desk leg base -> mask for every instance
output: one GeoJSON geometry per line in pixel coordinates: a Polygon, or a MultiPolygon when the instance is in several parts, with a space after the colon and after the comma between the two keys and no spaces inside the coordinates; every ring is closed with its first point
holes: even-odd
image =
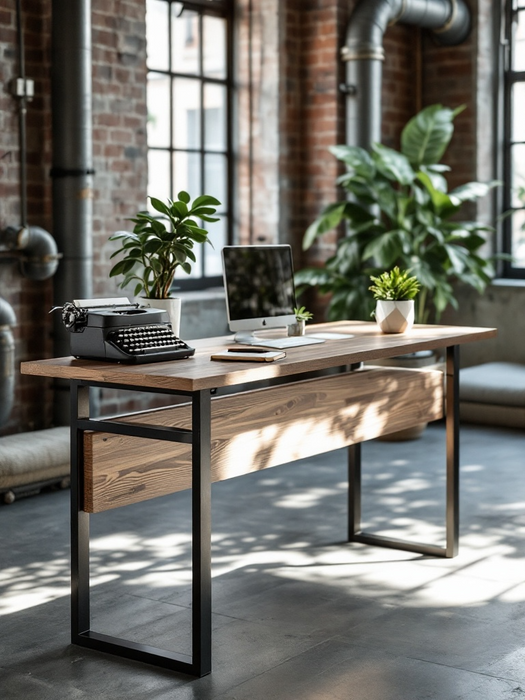
{"type": "Polygon", "coordinates": [[[387,548],[400,550],[438,557],[445,557],[449,558],[455,556],[453,553],[448,553],[447,548],[434,545],[413,542],[401,539],[394,538],[362,532],[359,532],[352,535],[348,541],[387,548]]]}
{"type": "Polygon", "coordinates": [[[361,500],[362,476],[362,463],[361,443],[348,446],[348,476],[349,482],[348,505],[348,541],[402,550],[432,556],[451,558],[457,556],[459,544],[459,413],[458,409],[459,395],[459,346],[452,346],[446,348],[446,387],[445,406],[446,430],[446,547],[419,543],[367,533],[361,530],[362,505],[361,500]]]}
{"type": "Polygon", "coordinates": [[[91,631],[87,631],[74,637],[71,643],[97,651],[111,654],[160,667],[185,674],[200,677],[207,675],[211,672],[211,667],[206,669],[200,669],[197,665],[192,663],[192,656],[163,650],[147,645],[91,631]]]}

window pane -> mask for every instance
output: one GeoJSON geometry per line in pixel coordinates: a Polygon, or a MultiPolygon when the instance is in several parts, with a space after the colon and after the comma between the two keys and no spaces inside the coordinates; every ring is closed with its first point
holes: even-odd
{"type": "Polygon", "coordinates": [[[516,71],[521,71],[525,70],[525,11],[520,11],[518,14],[518,21],[514,28],[513,52],[513,69],[516,71]]]}
{"type": "Polygon", "coordinates": [[[218,207],[218,211],[225,211],[227,206],[226,189],[227,177],[226,179],[227,167],[226,157],[222,155],[212,154],[207,154],[205,158],[204,189],[206,194],[214,196],[220,201],[222,206],[218,207]]]}
{"type": "Polygon", "coordinates": [[[226,221],[222,216],[219,221],[211,223],[204,222],[203,227],[209,231],[209,238],[214,248],[207,244],[205,248],[205,276],[222,276],[222,269],[221,250],[227,244],[226,229],[226,221]]]}
{"type": "Polygon", "coordinates": [[[146,9],[146,28],[147,50],[147,64],[149,69],[169,70],[169,57],[168,18],[169,4],[164,0],[147,0],[146,9]]]}
{"type": "Polygon", "coordinates": [[[525,268],[525,210],[519,210],[512,215],[512,254],[515,258],[513,262],[513,267],[525,268]]]}
{"type": "Polygon", "coordinates": [[[172,28],[172,71],[178,73],[183,73],[192,75],[196,75],[200,73],[199,62],[199,15],[193,11],[184,10],[179,16],[180,8],[179,3],[174,3],[172,10],[171,26],[172,28]]]}
{"type": "Polygon", "coordinates": [[[147,86],[147,107],[148,111],[147,120],[147,134],[148,146],[169,148],[170,144],[170,78],[158,73],[149,72],[147,86]]]}
{"type": "Polygon", "coordinates": [[[205,149],[215,151],[226,151],[226,90],[223,86],[212,84],[206,84],[204,87],[204,131],[205,149]]]}
{"type": "Polygon", "coordinates": [[[174,184],[174,196],[181,190],[187,191],[191,195],[192,199],[203,194],[201,184],[200,159],[200,155],[196,153],[176,152],[174,155],[173,180],[174,184]]]}
{"type": "Polygon", "coordinates": [[[525,141],[525,120],[523,115],[525,114],[525,83],[517,83],[513,85],[512,96],[512,131],[511,138],[515,141],[525,141]]]}
{"type": "Polygon", "coordinates": [[[525,187],[525,144],[518,144],[513,146],[511,151],[512,155],[512,180],[511,184],[512,194],[512,206],[517,207],[521,207],[523,204],[518,197],[518,188],[522,188],[525,187]]]}
{"type": "Polygon", "coordinates": [[[180,78],[175,78],[173,84],[173,143],[175,148],[200,148],[201,143],[200,132],[200,113],[201,109],[200,94],[200,82],[196,80],[180,78]]]}
{"type": "Polygon", "coordinates": [[[206,77],[212,77],[223,80],[226,76],[226,22],[223,18],[219,18],[210,16],[203,16],[203,72],[206,77]]]}
{"type": "Polygon", "coordinates": [[[171,195],[170,190],[170,157],[169,152],[163,151],[149,150],[148,155],[148,188],[147,195],[155,197],[164,201],[171,195]]]}

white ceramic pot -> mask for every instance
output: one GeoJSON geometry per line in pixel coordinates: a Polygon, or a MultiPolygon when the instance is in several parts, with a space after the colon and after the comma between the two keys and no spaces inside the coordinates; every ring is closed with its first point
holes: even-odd
{"type": "Polygon", "coordinates": [[[168,314],[172,327],[173,333],[180,338],[181,298],[155,299],[140,297],[139,302],[141,306],[149,308],[155,308],[165,310],[168,314]]]}
{"type": "Polygon", "coordinates": [[[381,329],[385,333],[403,333],[407,332],[412,328],[414,321],[414,300],[397,301],[377,300],[375,314],[376,321],[381,329]]]}
{"type": "Polygon", "coordinates": [[[288,336],[301,336],[305,335],[305,320],[299,320],[292,324],[288,325],[288,336]]]}

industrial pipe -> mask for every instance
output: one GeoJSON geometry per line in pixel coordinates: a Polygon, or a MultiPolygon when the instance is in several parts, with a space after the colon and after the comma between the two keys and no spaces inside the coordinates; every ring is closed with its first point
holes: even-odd
{"type": "Polygon", "coordinates": [[[15,375],[15,347],[13,335],[10,326],[16,325],[16,317],[14,311],[7,301],[0,297],[0,426],[4,425],[8,419],[13,405],[14,397],[15,375]]]}
{"type": "Polygon", "coordinates": [[[52,276],[56,270],[61,256],[58,252],[56,243],[52,236],[43,228],[36,226],[28,226],[19,228],[9,227],[0,232],[0,246],[12,251],[20,251],[20,265],[23,276],[33,280],[45,280],[52,276]]]}
{"type": "Polygon", "coordinates": [[[388,26],[398,22],[430,29],[441,44],[456,45],[465,40],[469,33],[471,22],[469,9],[463,0],[360,0],[353,12],[348,25],[346,43],[341,52],[342,58],[346,63],[346,84],[343,88],[347,95],[346,124],[347,143],[369,149],[372,143],[381,142],[381,106],[382,64],[384,60],[383,36],[388,26]]]}
{"type": "MultiPolygon", "coordinates": [[[[53,163],[51,173],[53,180],[53,231],[63,258],[55,277],[54,292],[54,306],[61,306],[68,300],[92,297],[92,257],[93,180],[92,127],[92,91],[91,4],[90,0],[52,0],[52,109],[53,163]]],[[[69,420],[69,392],[67,383],[55,381],[54,425],[66,425],[69,420]]],[[[53,328],[55,356],[70,355],[68,334],[58,317],[53,328]]]]}

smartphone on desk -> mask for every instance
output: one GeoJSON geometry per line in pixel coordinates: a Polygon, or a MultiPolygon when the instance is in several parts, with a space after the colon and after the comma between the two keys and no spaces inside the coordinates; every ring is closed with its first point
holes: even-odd
{"type": "Polygon", "coordinates": [[[262,362],[271,362],[286,357],[286,353],[280,350],[270,350],[262,348],[228,348],[228,349],[211,355],[211,360],[226,361],[239,361],[262,362]]]}

